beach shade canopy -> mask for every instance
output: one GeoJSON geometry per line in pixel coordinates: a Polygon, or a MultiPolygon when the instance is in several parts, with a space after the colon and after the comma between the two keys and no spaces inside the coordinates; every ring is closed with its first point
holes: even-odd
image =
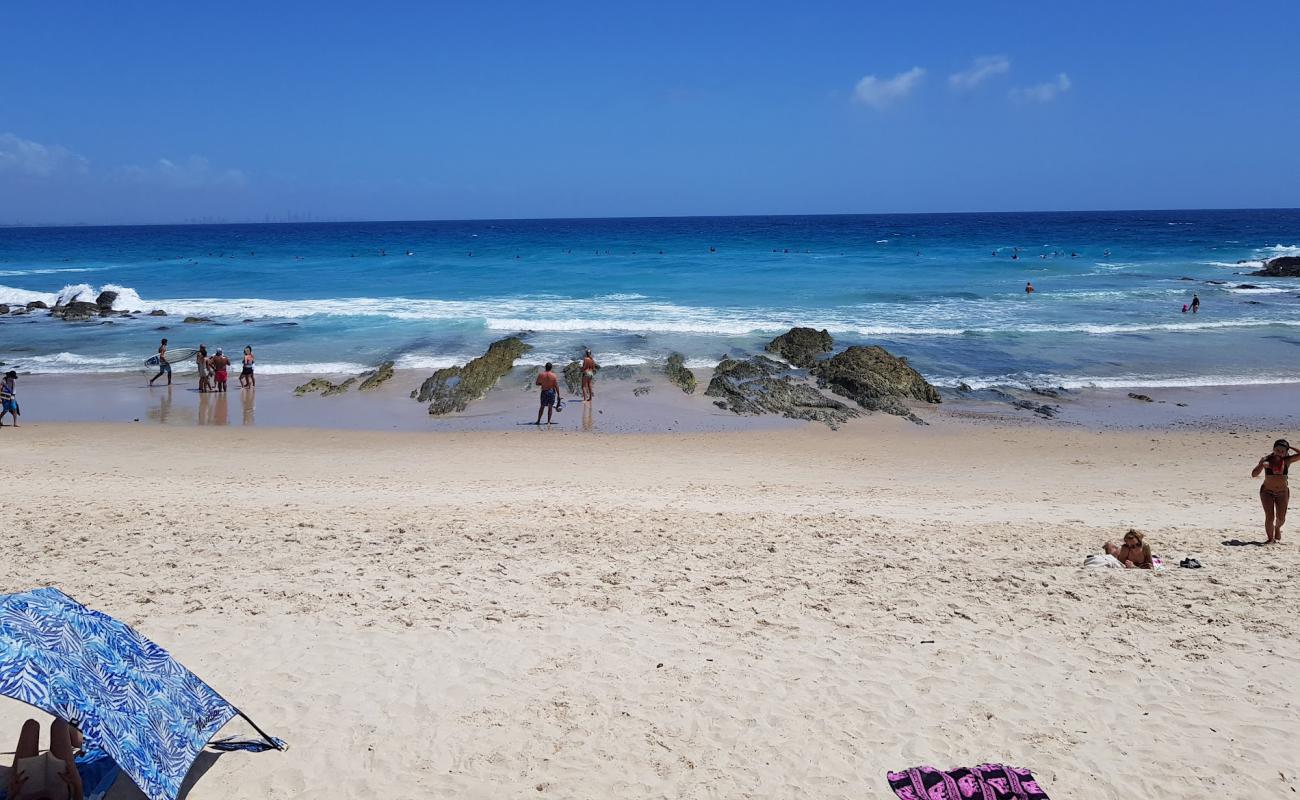
{"type": "MultiPolygon", "coordinates": [[[[44,588],[16,594],[0,595],[0,694],[29,704],[63,720],[76,723],[86,739],[86,746],[106,753],[129,776],[150,800],[175,800],[188,771],[211,737],[236,715],[245,716],[160,647],[125,624],[97,611],[90,610],[55,588],[44,588]]],[[[224,749],[284,749],[284,742],[262,734],[264,741],[246,742],[226,740],[224,749]]]]}

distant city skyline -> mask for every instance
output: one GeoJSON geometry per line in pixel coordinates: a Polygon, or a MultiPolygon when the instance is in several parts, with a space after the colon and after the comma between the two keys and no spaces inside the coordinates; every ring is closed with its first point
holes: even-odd
{"type": "Polygon", "coordinates": [[[1262,32],[1295,28],[1300,8],[1285,2],[1251,2],[1226,10],[1177,4],[1064,3],[1031,8],[1009,3],[944,8],[879,8],[836,2],[774,7],[724,2],[632,8],[586,3],[544,8],[522,4],[400,8],[374,3],[362,14],[345,4],[185,6],[21,5],[7,10],[8,45],[0,54],[0,221],[8,225],[303,221],[467,219],[1300,207],[1300,155],[1289,134],[1300,122],[1300,84],[1286,48],[1253,45],[1262,32]]]}

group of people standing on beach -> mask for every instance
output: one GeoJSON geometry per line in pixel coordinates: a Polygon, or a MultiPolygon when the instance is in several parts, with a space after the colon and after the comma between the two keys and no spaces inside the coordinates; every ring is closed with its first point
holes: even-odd
{"type": "MultiPolygon", "coordinates": [[[[195,358],[199,379],[198,392],[227,392],[228,371],[232,363],[219,346],[210,356],[205,345],[200,344],[195,358]]],[[[247,345],[244,349],[239,383],[242,388],[255,388],[255,358],[251,345],[247,345]]],[[[147,382],[151,388],[155,381],[165,374],[167,378],[167,386],[172,384],[172,363],[168,358],[168,339],[162,338],[157,353],[159,372],[147,382]]]]}

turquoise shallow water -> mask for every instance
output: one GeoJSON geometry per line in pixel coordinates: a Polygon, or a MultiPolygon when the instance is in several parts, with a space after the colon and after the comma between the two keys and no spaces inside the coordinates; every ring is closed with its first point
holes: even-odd
{"type": "Polygon", "coordinates": [[[32,372],[111,372],[135,369],[165,335],[177,346],[255,346],[263,372],[351,371],[392,357],[402,367],[426,369],[465,361],[499,337],[529,330],[538,359],[563,360],[589,345],[604,363],[641,363],[679,350],[695,365],[713,365],[722,355],[749,352],[794,324],[829,328],[841,344],[876,343],[905,356],[936,383],[977,385],[1196,385],[1300,380],[1300,283],[1241,276],[1267,256],[1300,253],[1300,210],[707,218],[0,229],[0,303],[15,304],[115,289],[120,310],[166,309],[170,317],[67,323],[41,315],[0,317],[0,359],[32,372]],[[211,317],[216,326],[182,326],[184,314],[211,317]],[[1195,290],[1204,304],[1196,316],[1180,312],[1195,290]]]}

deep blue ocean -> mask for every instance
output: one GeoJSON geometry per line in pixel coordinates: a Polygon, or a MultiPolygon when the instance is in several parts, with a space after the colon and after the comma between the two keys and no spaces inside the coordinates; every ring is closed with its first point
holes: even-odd
{"type": "Polygon", "coordinates": [[[1300,210],[1266,210],[352,223],[0,229],[0,303],[15,304],[117,290],[119,310],[165,310],[170,316],[69,323],[40,314],[0,317],[0,361],[36,372],[134,372],[165,335],[173,346],[255,347],[261,372],[342,372],[394,359],[398,366],[425,369],[465,362],[499,337],[529,331],[537,360],[566,361],[588,345],[603,364],[643,364],[679,350],[691,364],[712,366],[723,354],[746,354],[795,324],[830,329],[839,344],[875,343],[906,357],[932,381],[944,385],[1160,386],[1300,381],[1300,282],[1246,277],[1263,258],[1300,252],[1300,210]],[[1202,299],[1200,314],[1182,313],[1195,291],[1202,299]],[[185,315],[211,317],[216,325],[183,325],[185,315]]]}

